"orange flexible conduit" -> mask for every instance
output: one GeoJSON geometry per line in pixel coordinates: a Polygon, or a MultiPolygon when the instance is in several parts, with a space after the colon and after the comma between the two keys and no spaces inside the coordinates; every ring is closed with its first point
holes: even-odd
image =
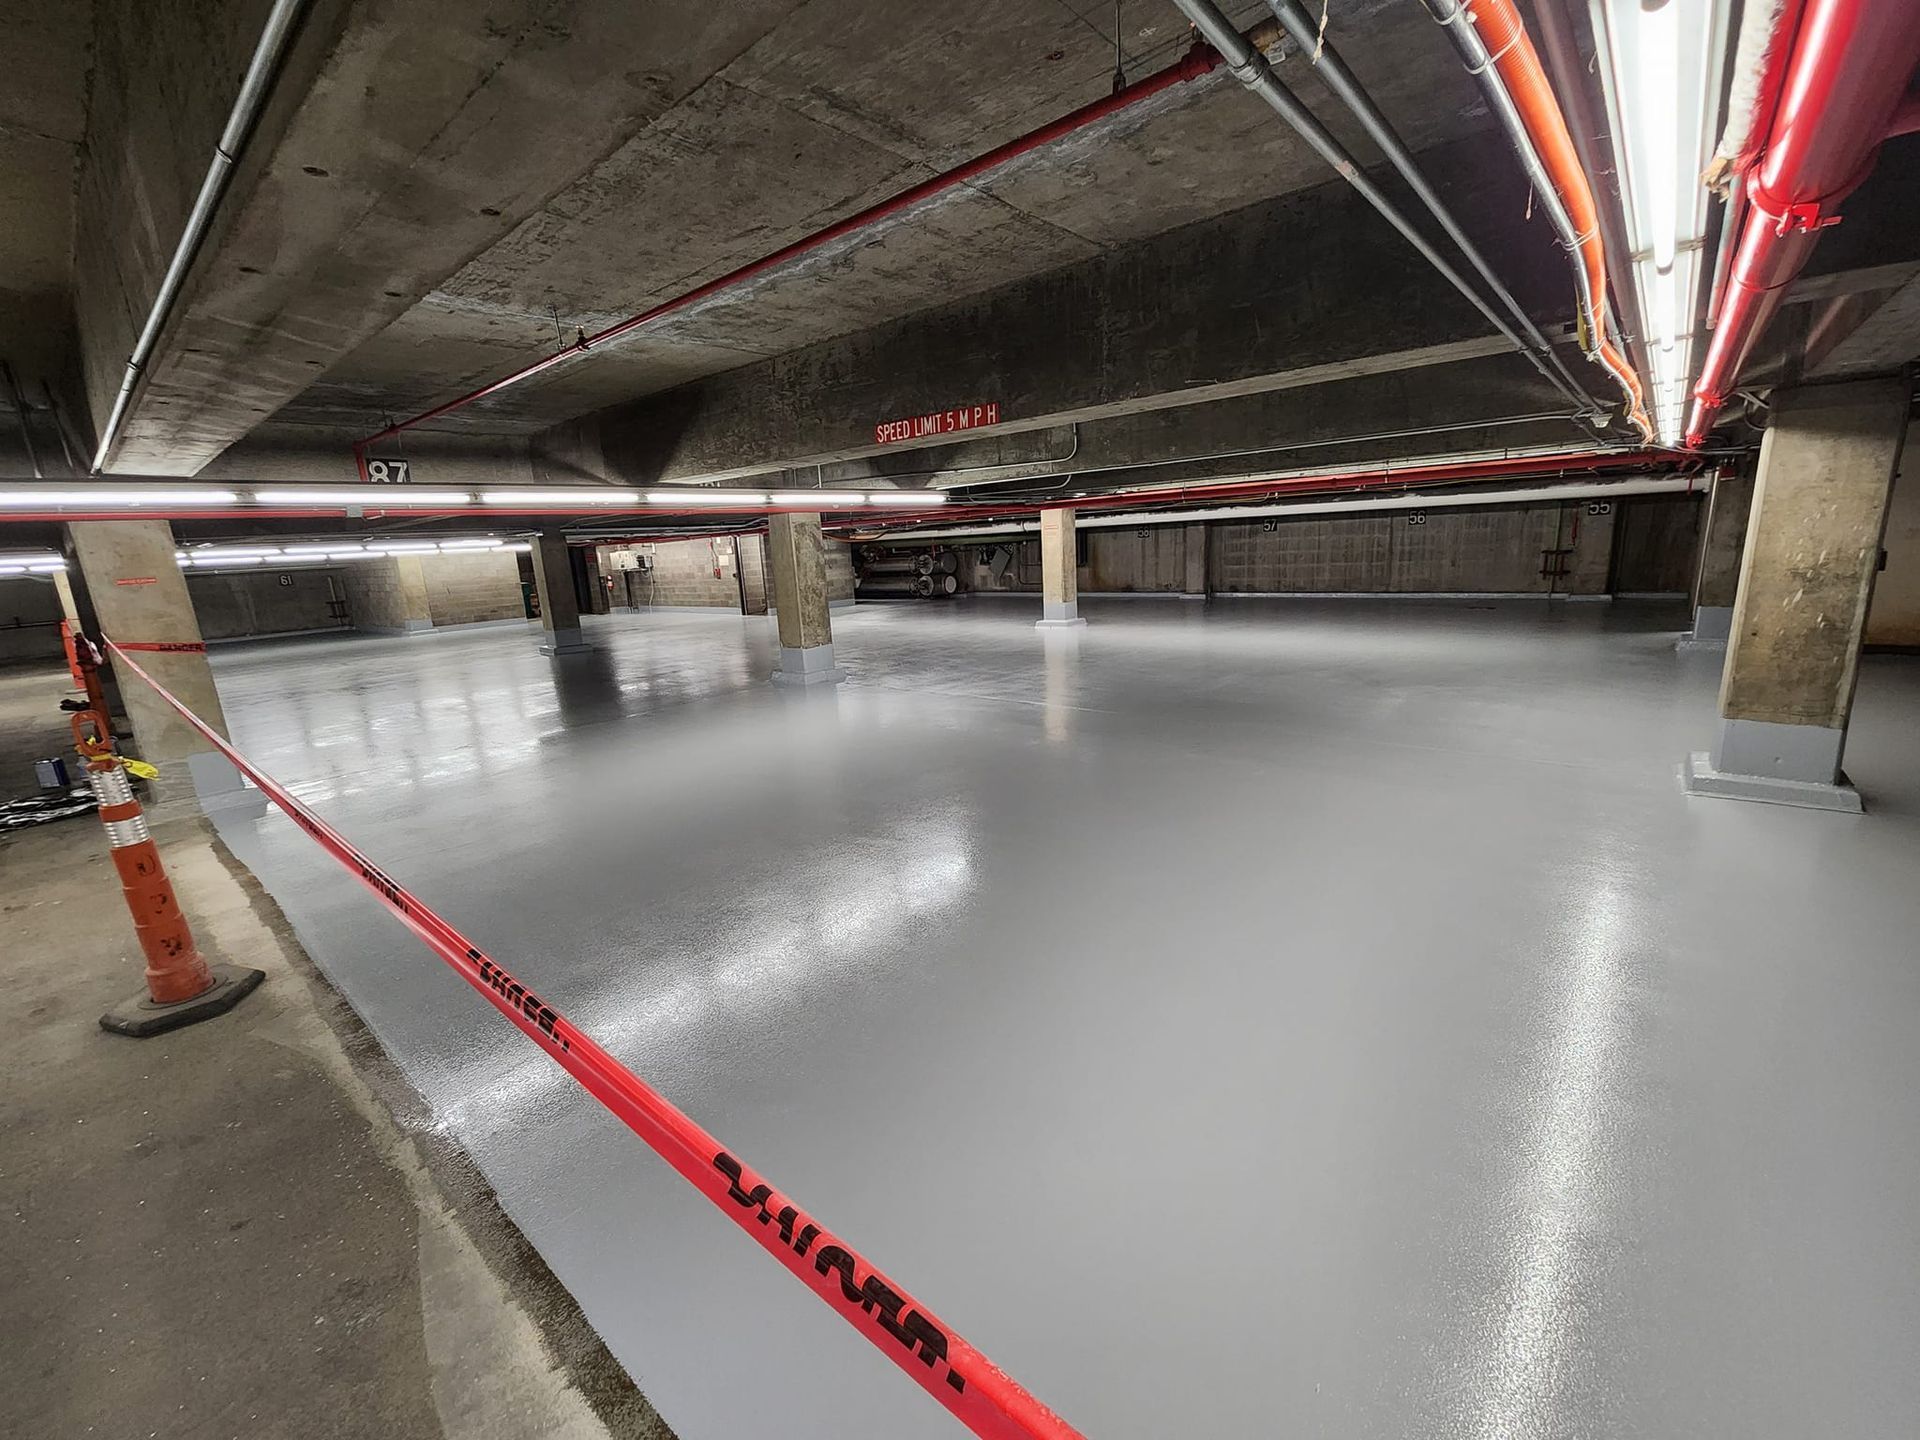
{"type": "Polygon", "coordinates": [[[1646,411],[1641,381],[1612,336],[1606,317],[1606,261],[1595,199],[1577,154],[1559,104],[1513,0],[1460,0],[1460,7],[1478,32],[1498,77],[1507,90],[1574,231],[1580,277],[1581,317],[1589,338],[1589,352],[1612,373],[1627,396],[1629,418],[1647,440],[1654,436],[1646,411]]]}

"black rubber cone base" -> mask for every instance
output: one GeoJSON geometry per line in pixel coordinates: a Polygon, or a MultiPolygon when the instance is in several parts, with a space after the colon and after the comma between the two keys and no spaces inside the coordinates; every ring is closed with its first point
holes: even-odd
{"type": "Polygon", "coordinates": [[[167,1004],[157,1004],[143,992],[109,1009],[99,1020],[100,1027],[111,1032],[137,1038],[146,1038],[212,1018],[227,1013],[264,980],[265,972],[251,968],[218,964],[209,966],[216,982],[209,990],[189,1000],[167,1004]]]}

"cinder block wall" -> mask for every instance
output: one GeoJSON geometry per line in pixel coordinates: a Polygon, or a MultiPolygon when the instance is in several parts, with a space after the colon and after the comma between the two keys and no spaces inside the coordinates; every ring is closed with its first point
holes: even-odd
{"type": "Polygon", "coordinates": [[[342,587],[348,606],[350,622],[354,628],[379,632],[398,632],[404,630],[409,617],[395,560],[385,559],[356,562],[342,567],[340,574],[342,587]]]}
{"type": "MultiPolygon", "coordinates": [[[[615,577],[614,602],[623,605],[628,581],[613,567],[612,550],[628,548],[652,557],[651,573],[631,575],[631,590],[636,606],[740,608],[737,547],[731,536],[712,539],[654,543],[632,547],[603,547],[602,568],[615,577]]],[[[852,600],[854,593],[854,572],[850,546],[830,538],[825,542],[828,600],[852,600]]],[[[755,567],[749,586],[758,582],[757,555],[748,562],[755,567]]]]}
{"type": "Polygon", "coordinates": [[[427,591],[429,615],[435,627],[492,621],[527,618],[517,556],[507,552],[473,553],[423,556],[421,568],[427,591]]]}
{"type": "MultiPolygon", "coordinates": [[[[1400,593],[1607,594],[1616,520],[1623,502],[1566,501],[1535,505],[1370,513],[1209,524],[1209,587],[1217,593],[1400,593]],[[1555,580],[1542,573],[1552,550],[1565,550],[1566,574],[1555,580]]],[[[1087,560],[1078,572],[1082,592],[1179,593],[1184,587],[1185,526],[1163,525],[1140,530],[1117,527],[1083,530],[1087,560]]],[[[1038,541],[961,548],[963,587],[1035,593],[1040,587],[1038,541]],[[995,582],[988,562],[999,548],[1012,548],[1014,558],[995,582]]]]}
{"type": "Polygon", "coordinates": [[[1867,644],[1907,647],[1920,645],[1920,457],[1920,429],[1909,432],[1905,450],[1912,473],[1894,483],[1883,543],[1886,558],[1885,569],[1877,575],[1864,637],[1867,644]]]}
{"type": "Polygon", "coordinates": [[[60,659],[65,654],[58,625],[63,617],[58,594],[50,578],[42,576],[0,578],[0,664],[33,663],[60,659]]]}
{"type": "Polygon", "coordinates": [[[278,571],[264,569],[229,573],[188,573],[187,584],[202,635],[209,640],[275,635],[345,627],[345,622],[330,603],[342,590],[340,569],[320,570],[302,567],[278,571]]]}
{"type": "Polygon", "coordinates": [[[1704,494],[1649,495],[1622,500],[1617,521],[1613,586],[1616,594],[1685,594],[1691,590],[1696,566],[1706,499],[1704,494]]]}

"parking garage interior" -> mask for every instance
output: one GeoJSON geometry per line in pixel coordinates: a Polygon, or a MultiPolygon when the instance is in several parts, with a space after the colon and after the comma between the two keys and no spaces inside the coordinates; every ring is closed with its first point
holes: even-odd
{"type": "Polygon", "coordinates": [[[1920,488],[1904,478],[1920,343],[1920,16],[1899,0],[993,0],[960,13],[873,0],[426,0],[0,1],[0,963],[15,1002],[0,1071],[3,1428],[33,1436],[864,1437],[1909,1435],[1920,1429],[1920,1179],[1909,1100],[1920,1084],[1920,488]]]}

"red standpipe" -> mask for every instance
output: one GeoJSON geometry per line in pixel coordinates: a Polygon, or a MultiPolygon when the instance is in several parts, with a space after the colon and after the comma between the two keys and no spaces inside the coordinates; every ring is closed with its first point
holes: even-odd
{"type": "MultiPolygon", "coordinates": [[[[372,434],[354,445],[356,462],[365,480],[367,447],[517,385],[565,361],[623,337],[648,324],[757,277],[824,246],[865,229],[1025,155],[1056,142],[1173,87],[1203,77],[1219,66],[1222,58],[1210,46],[1196,42],[1179,61],[944,172],[671,299],[600,330],[496,380],[372,434]]],[[[1248,34],[1249,41],[1263,48],[1279,33],[1277,25],[1269,21],[1248,34]]]]}
{"type": "Polygon", "coordinates": [[[1819,231],[1838,222],[1837,206],[1867,177],[1906,97],[1909,80],[1920,61],[1920,4],[1913,0],[1807,0],[1764,149],[1744,180],[1749,204],[1714,324],[1713,337],[1695,391],[1685,442],[1690,449],[1702,444],[1749,354],[1817,244],[1819,231]]]}

